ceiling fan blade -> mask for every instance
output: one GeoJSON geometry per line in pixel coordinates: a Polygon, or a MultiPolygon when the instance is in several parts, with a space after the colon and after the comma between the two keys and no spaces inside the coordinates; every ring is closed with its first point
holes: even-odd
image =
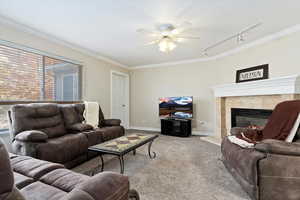
{"type": "Polygon", "coordinates": [[[160,39],[156,40],[154,40],[150,42],[145,44],[144,46],[147,46],[157,44],[160,42],[160,39]]]}
{"type": "Polygon", "coordinates": [[[177,35],[176,38],[189,39],[201,39],[201,37],[193,36],[177,35]]]}
{"type": "Polygon", "coordinates": [[[139,33],[146,34],[152,36],[157,36],[160,34],[158,32],[145,29],[138,29],[137,32],[139,33]]]}

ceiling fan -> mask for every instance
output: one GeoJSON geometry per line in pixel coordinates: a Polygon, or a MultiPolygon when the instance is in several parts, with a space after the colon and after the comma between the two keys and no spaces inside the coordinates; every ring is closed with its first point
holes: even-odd
{"type": "Polygon", "coordinates": [[[200,37],[196,37],[192,36],[184,35],[184,33],[191,29],[191,23],[187,22],[185,22],[177,26],[173,24],[168,23],[162,24],[157,25],[155,30],[139,29],[136,31],[139,33],[146,34],[150,36],[156,37],[156,39],[145,45],[154,45],[158,44],[159,50],[163,52],[169,52],[175,49],[178,43],[182,42],[185,39],[200,39],[200,37]]]}

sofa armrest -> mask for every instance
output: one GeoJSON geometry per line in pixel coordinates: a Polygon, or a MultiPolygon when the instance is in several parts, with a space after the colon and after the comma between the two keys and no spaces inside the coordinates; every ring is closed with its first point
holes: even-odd
{"type": "Polygon", "coordinates": [[[119,119],[105,119],[104,121],[104,125],[107,126],[120,126],[121,122],[121,120],[119,119]]]}
{"type": "Polygon", "coordinates": [[[15,140],[25,142],[46,142],[48,138],[47,134],[41,131],[35,130],[27,130],[29,131],[24,131],[20,133],[19,133],[15,136],[15,140]]]}
{"type": "Polygon", "coordinates": [[[298,143],[290,143],[283,141],[271,139],[268,139],[264,140],[260,143],[256,144],[254,147],[255,149],[261,152],[277,154],[283,155],[287,155],[300,156],[300,144],[298,143]]]}
{"type": "Polygon", "coordinates": [[[93,130],[94,128],[93,126],[89,124],[80,123],[77,123],[73,124],[67,127],[68,130],[75,132],[80,132],[84,131],[93,130]]]}
{"type": "Polygon", "coordinates": [[[129,192],[129,181],[127,176],[124,176],[120,174],[109,172],[102,172],[92,177],[87,181],[84,182],[78,186],[73,189],[63,200],[99,200],[124,199],[128,198],[129,192]]]}

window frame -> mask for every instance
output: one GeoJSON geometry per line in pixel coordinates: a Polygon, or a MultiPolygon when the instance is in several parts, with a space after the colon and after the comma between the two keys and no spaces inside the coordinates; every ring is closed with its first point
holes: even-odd
{"type": "MultiPolygon", "coordinates": [[[[52,100],[1,100],[0,98],[0,106],[3,105],[27,104],[32,103],[52,103],[65,104],[82,103],[82,92],[83,84],[82,80],[83,72],[82,74],[83,63],[79,61],[74,60],[60,56],[50,53],[22,45],[14,43],[9,41],[3,40],[0,39],[0,45],[19,50],[24,51],[42,56],[43,72],[43,83],[41,86],[43,91],[42,96],[43,94],[43,99],[45,99],[45,59],[46,57],[59,60],[68,63],[79,66],[78,67],[78,100],[69,101],[65,101],[59,100],[60,101],[52,100]]],[[[0,129],[0,135],[2,134],[6,134],[8,131],[8,129],[0,129]]]]}
{"type": "MultiPolygon", "coordinates": [[[[37,101],[29,100],[11,100],[13,101],[7,100],[1,100],[0,98],[0,104],[1,106],[4,102],[4,105],[8,105],[8,103],[14,104],[16,102],[23,102],[23,103],[27,102],[31,103],[36,102],[82,102],[82,86],[83,88],[82,78],[83,74],[82,73],[83,63],[81,62],[70,59],[60,56],[43,51],[29,47],[4,40],[0,40],[0,45],[7,46],[5,47],[13,48],[24,51],[42,56],[43,70],[43,83],[45,80],[45,57],[62,61],[70,64],[77,65],[78,67],[78,100],[74,101],[58,101],[52,100],[54,101],[41,100],[37,101]]],[[[45,87],[44,89],[45,85],[44,82],[42,86],[43,88],[43,98],[45,98],[45,93],[44,95],[45,87]]]]}

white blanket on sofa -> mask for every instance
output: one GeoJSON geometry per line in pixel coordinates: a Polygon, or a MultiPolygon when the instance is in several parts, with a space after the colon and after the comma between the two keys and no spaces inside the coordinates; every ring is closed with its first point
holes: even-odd
{"type": "Polygon", "coordinates": [[[248,143],[247,141],[240,139],[233,135],[232,136],[228,136],[228,138],[230,141],[231,142],[238,145],[243,148],[253,148],[254,144],[252,143],[248,143]]]}
{"type": "Polygon", "coordinates": [[[97,126],[98,128],[99,118],[99,104],[96,102],[89,102],[85,101],[84,103],[85,105],[85,109],[84,113],[85,121],[86,123],[91,125],[96,128],[97,126]]]}

